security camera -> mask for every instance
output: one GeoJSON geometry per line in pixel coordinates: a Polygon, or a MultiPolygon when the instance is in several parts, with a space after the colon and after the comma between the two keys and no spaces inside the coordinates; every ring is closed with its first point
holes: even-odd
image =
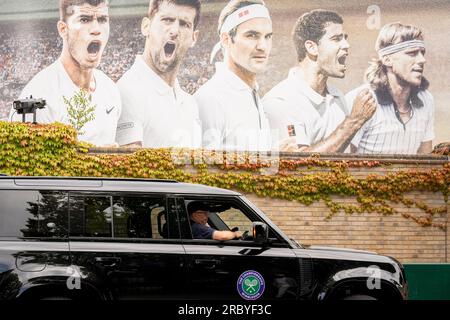
{"type": "Polygon", "coordinates": [[[36,123],[36,110],[45,108],[46,105],[46,101],[42,99],[34,99],[31,95],[30,98],[17,100],[13,102],[13,107],[17,112],[19,114],[23,115],[22,120],[24,122],[26,122],[25,118],[27,113],[28,114],[33,114],[33,123],[36,123]]]}

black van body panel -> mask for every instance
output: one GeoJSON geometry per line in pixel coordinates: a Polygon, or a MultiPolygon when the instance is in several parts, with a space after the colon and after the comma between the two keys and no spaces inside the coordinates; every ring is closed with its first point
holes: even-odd
{"type": "Polygon", "coordinates": [[[174,299],[231,300],[242,299],[236,288],[240,278],[245,272],[254,271],[263,276],[265,289],[260,298],[264,300],[334,300],[360,295],[381,299],[407,299],[407,283],[402,265],[395,259],[370,252],[336,248],[302,246],[289,238],[259,209],[239,193],[211,187],[167,181],[132,179],[17,177],[0,176],[0,300],[57,298],[113,300],[118,299],[174,299]],[[261,244],[248,239],[234,240],[226,242],[193,239],[186,235],[190,228],[184,205],[198,198],[236,206],[252,220],[266,224],[270,230],[270,241],[261,244]]]}

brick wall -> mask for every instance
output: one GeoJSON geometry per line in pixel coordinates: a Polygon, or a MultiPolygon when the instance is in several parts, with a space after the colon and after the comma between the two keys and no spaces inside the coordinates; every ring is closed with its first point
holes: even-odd
{"type": "Polygon", "coordinates": [[[447,227],[446,242],[446,246],[447,258],[446,262],[450,262],[450,204],[447,199],[447,227]]]}
{"type": "MultiPolygon", "coordinates": [[[[348,216],[344,213],[337,214],[330,220],[324,220],[329,210],[323,202],[315,203],[308,207],[299,203],[274,199],[259,198],[249,194],[247,197],[260,208],[288,235],[302,244],[334,246],[345,247],[374,251],[378,253],[393,256],[402,262],[450,262],[446,254],[450,248],[446,240],[447,231],[437,228],[420,226],[416,222],[403,218],[400,214],[392,216],[385,216],[375,213],[348,216]]],[[[430,194],[416,195],[424,198],[426,203],[445,204],[442,194],[430,194]]],[[[398,212],[419,213],[417,209],[403,207],[397,204],[398,212]]],[[[436,222],[447,221],[448,214],[435,220],[436,222]]],[[[341,199],[340,201],[352,202],[352,199],[341,199]]]]}
{"type": "MultiPolygon", "coordinates": [[[[288,235],[302,244],[345,247],[372,251],[386,255],[390,255],[405,263],[450,263],[450,205],[441,193],[422,192],[415,192],[406,196],[411,199],[417,199],[433,208],[440,207],[447,207],[446,213],[433,219],[434,223],[443,223],[448,226],[446,231],[435,227],[424,227],[411,220],[405,218],[400,214],[405,213],[413,215],[425,215],[420,209],[413,207],[409,208],[401,204],[391,204],[399,213],[391,216],[385,216],[375,213],[354,214],[348,217],[344,212],[335,215],[331,220],[324,220],[330,209],[322,202],[316,202],[309,206],[304,205],[297,202],[258,197],[252,194],[245,195],[260,208],[288,235]]],[[[379,161],[382,165],[374,168],[364,167],[357,167],[348,169],[353,176],[363,178],[370,174],[384,175],[395,171],[417,169],[426,170],[436,168],[440,168],[449,163],[449,157],[429,155],[425,156],[403,156],[399,157],[387,156],[374,156],[369,158],[363,155],[354,155],[350,158],[346,154],[336,155],[321,154],[321,159],[335,161],[349,160],[368,161],[379,161]]],[[[119,153],[124,154],[133,152],[133,149],[123,149],[119,152],[115,149],[91,149],[91,153],[119,153]]],[[[306,154],[287,154],[280,153],[280,159],[300,159],[310,156],[306,154]]],[[[356,204],[355,198],[333,197],[335,201],[350,204],[356,204]]],[[[300,173],[313,173],[328,170],[330,168],[309,168],[300,173]]],[[[185,170],[193,175],[197,170],[190,166],[186,166],[185,170]]],[[[211,172],[218,172],[216,168],[211,172]]]]}
{"type": "MultiPolygon", "coordinates": [[[[266,198],[261,198],[251,194],[245,195],[267,214],[285,233],[302,244],[309,245],[321,245],[345,247],[373,251],[381,254],[393,256],[404,263],[413,262],[427,263],[432,262],[450,262],[450,242],[450,231],[448,227],[446,231],[435,227],[424,227],[411,220],[402,217],[401,213],[407,213],[415,215],[424,215],[421,210],[414,207],[408,208],[402,204],[391,204],[399,213],[391,216],[383,216],[377,213],[370,213],[347,215],[343,212],[336,215],[330,220],[325,219],[329,209],[323,202],[316,202],[309,206],[304,205],[297,202],[266,198]]],[[[400,159],[378,157],[374,159],[390,165],[373,168],[350,168],[349,170],[354,176],[363,178],[370,174],[378,174],[382,175],[393,171],[413,169],[424,169],[439,168],[449,160],[444,157],[407,157],[400,159]]],[[[447,224],[450,228],[450,218],[448,214],[450,206],[441,193],[421,192],[415,192],[407,195],[408,198],[416,199],[432,207],[447,207],[447,213],[434,218],[434,222],[447,224]]],[[[356,203],[354,198],[333,197],[336,202],[349,204],[356,203]]]]}

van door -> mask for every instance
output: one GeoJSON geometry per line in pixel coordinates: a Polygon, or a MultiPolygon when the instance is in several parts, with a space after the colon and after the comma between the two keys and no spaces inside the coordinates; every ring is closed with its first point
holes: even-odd
{"type": "Polygon", "coordinates": [[[17,298],[26,296],[33,299],[45,298],[57,292],[61,295],[67,293],[66,281],[70,275],[67,272],[70,264],[67,231],[67,207],[67,193],[63,192],[31,190],[0,190],[1,203],[0,208],[0,300],[17,298]],[[54,291],[44,291],[44,286],[52,287],[54,291]]]}
{"type": "Polygon", "coordinates": [[[256,244],[251,238],[225,241],[219,241],[208,239],[197,239],[192,235],[190,226],[195,222],[190,221],[187,207],[190,201],[202,201],[207,204],[210,209],[208,223],[213,229],[229,231],[236,227],[242,232],[249,231],[251,235],[252,222],[260,220],[256,214],[235,198],[217,198],[197,197],[178,199],[185,204],[180,206],[180,215],[185,215],[184,223],[180,220],[184,247],[187,255],[189,270],[189,297],[196,299],[250,299],[296,299],[298,295],[300,276],[299,260],[291,248],[277,238],[273,231],[269,235],[272,239],[272,243],[263,246],[256,244]]]}
{"type": "Polygon", "coordinates": [[[177,221],[174,217],[173,203],[163,195],[141,194],[74,194],[70,195],[70,242],[73,264],[78,266],[82,275],[90,282],[101,288],[108,298],[117,299],[175,299],[183,292],[185,285],[185,253],[181,243],[177,221]]]}

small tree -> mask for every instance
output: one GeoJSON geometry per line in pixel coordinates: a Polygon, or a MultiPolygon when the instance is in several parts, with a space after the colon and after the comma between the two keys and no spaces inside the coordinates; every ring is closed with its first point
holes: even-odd
{"type": "Polygon", "coordinates": [[[68,115],[70,124],[74,127],[79,135],[83,135],[84,133],[82,129],[87,123],[95,119],[95,113],[96,105],[91,106],[91,95],[84,89],[80,89],[72,98],[68,99],[67,97],[63,96],[64,102],[67,106],[68,115]]]}

